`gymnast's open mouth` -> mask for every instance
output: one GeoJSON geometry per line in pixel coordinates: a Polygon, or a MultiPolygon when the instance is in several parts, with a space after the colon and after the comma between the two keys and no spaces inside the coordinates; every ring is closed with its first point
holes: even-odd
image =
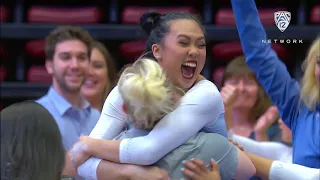
{"type": "Polygon", "coordinates": [[[187,61],[189,62],[184,62],[186,63],[182,64],[181,69],[182,76],[186,79],[192,79],[194,76],[196,69],[197,65],[197,61],[187,61]]]}

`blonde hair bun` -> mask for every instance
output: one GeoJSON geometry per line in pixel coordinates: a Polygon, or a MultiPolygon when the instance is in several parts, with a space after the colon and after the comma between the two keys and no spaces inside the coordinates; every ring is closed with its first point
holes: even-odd
{"type": "Polygon", "coordinates": [[[174,110],[173,95],[173,85],[169,82],[165,73],[157,62],[151,59],[143,58],[136,61],[132,66],[125,69],[120,78],[118,83],[118,87],[121,94],[128,109],[128,113],[133,117],[136,126],[140,128],[149,129],[153,128],[156,123],[164,116],[170,112],[174,110]]]}

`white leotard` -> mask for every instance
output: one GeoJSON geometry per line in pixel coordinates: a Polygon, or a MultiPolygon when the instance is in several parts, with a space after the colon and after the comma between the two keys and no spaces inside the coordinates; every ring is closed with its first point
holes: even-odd
{"type": "MultiPolygon", "coordinates": [[[[181,99],[179,106],[172,112],[166,115],[151,131],[147,136],[125,139],[120,142],[120,153],[119,155],[121,163],[126,163],[144,165],[150,165],[156,162],[169,152],[183,144],[192,136],[201,130],[208,132],[215,132],[227,137],[227,132],[224,117],[224,105],[220,94],[216,86],[211,82],[207,80],[202,80],[193,86],[181,99]]],[[[118,135],[126,126],[128,124],[127,115],[122,108],[123,104],[123,100],[116,86],[109,95],[104,104],[101,116],[97,124],[91,133],[89,137],[100,139],[111,139],[118,135]]],[[[101,160],[97,158],[91,158],[78,168],[79,175],[91,179],[96,179],[96,170],[98,165],[101,160]]]]}

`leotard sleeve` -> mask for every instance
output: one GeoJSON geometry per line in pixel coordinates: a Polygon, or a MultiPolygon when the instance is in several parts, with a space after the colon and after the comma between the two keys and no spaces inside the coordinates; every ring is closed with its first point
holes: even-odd
{"type": "MultiPolygon", "coordinates": [[[[126,114],[123,110],[123,100],[119,91],[118,92],[118,87],[115,87],[110,93],[107,98],[104,104],[100,118],[93,130],[90,134],[90,137],[98,139],[105,139],[109,140],[112,139],[120,133],[126,125],[126,114]]],[[[78,167],[78,174],[86,179],[97,180],[96,173],[98,166],[101,161],[101,159],[95,157],[91,157],[84,163],[78,167]]]]}
{"type": "Polygon", "coordinates": [[[269,175],[269,179],[272,180],[319,180],[320,178],[320,169],[311,168],[295,164],[290,164],[279,161],[274,161],[271,166],[269,175]]]}
{"type": "Polygon", "coordinates": [[[113,138],[119,134],[123,129],[126,125],[126,114],[123,110],[123,100],[119,91],[118,92],[118,87],[115,87],[110,93],[105,102],[102,111],[100,118],[96,125],[90,134],[90,137],[98,139],[104,139],[109,140],[113,138]]]}
{"type": "MultiPolygon", "coordinates": [[[[187,141],[192,136],[205,127],[212,127],[208,129],[217,129],[213,127],[219,118],[218,118],[224,111],[224,105],[220,94],[216,86],[208,80],[203,80],[199,82],[185,94],[181,100],[180,105],[175,110],[164,117],[153,129],[147,136],[125,139],[120,142],[120,152],[119,156],[122,163],[127,163],[143,165],[149,165],[155,163],[165,155],[187,141]]],[[[227,133],[225,124],[218,123],[223,128],[222,133],[225,137],[227,133]]]]}
{"type": "Polygon", "coordinates": [[[283,154],[292,154],[292,149],[289,147],[283,144],[276,142],[258,142],[248,138],[233,134],[233,135],[230,136],[230,138],[244,148],[245,151],[262,157],[274,160],[281,160],[283,154]]]}

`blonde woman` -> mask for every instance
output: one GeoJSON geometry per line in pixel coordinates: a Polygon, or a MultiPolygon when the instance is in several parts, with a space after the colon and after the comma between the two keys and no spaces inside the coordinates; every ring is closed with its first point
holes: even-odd
{"type": "MultiPolygon", "coordinates": [[[[304,76],[302,80],[302,87],[300,88],[299,83],[290,77],[285,65],[281,62],[275,52],[269,44],[262,43],[261,40],[267,39],[265,31],[260,21],[257,8],[254,0],[231,0],[238,30],[244,53],[246,57],[246,62],[253,71],[257,73],[257,78],[273,102],[278,108],[280,116],[284,123],[292,130],[293,143],[293,163],[316,169],[320,168],[320,88],[320,36],[315,40],[309,50],[305,62],[305,69],[304,76]]],[[[281,163],[273,163],[271,170],[284,168],[281,163]]],[[[281,173],[275,173],[275,178],[270,179],[281,179],[281,173]]],[[[257,164],[255,164],[258,171],[265,169],[257,164]]]]}
{"type": "MultiPolygon", "coordinates": [[[[140,137],[142,147],[138,149],[141,156],[131,157],[133,162],[143,165],[150,165],[154,163],[161,168],[167,170],[170,177],[174,179],[179,179],[184,176],[180,169],[184,167],[182,161],[197,157],[203,159],[206,164],[210,165],[210,159],[214,159],[218,163],[221,168],[220,173],[224,179],[231,179],[234,177],[241,179],[246,179],[253,175],[254,169],[248,158],[240,151],[230,144],[226,138],[218,134],[201,132],[195,132],[187,142],[171,152],[167,153],[169,147],[165,144],[175,145],[183,139],[182,133],[178,126],[185,126],[187,131],[192,131],[195,124],[189,121],[184,124],[177,124],[176,118],[180,118],[187,113],[183,110],[178,111],[179,117],[176,113],[170,114],[180,106],[188,106],[191,100],[195,102],[194,97],[197,88],[201,88],[201,84],[211,82],[204,80],[187,92],[185,96],[182,90],[176,87],[168,80],[166,75],[158,63],[153,60],[143,58],[137,61],[130,67],[126,68],[121,76],[117,86],[111,93],[106,102],[106,107],[110,107],[110,103],[122,108],[114,109],[106,114],[112,114],[112,118],[100,120],[90,136],[92,138],[85,137],[73,148],[74,160],[76,160],[79,149],[81,152],[84,144],[90,149],[99,147],[99,151],[88,151],[87,156],[94,156],[109,160],[108,143],[104,140],[95,140],[91,138],[103,139],[124,139],[136,137],[140,137]],[[159,121],[162,122],[167,118],[173,118],[167,123],[171,123],[177,128],[173,129],[168,128],[166,124],[158,124],[162,130],[153,132],[151,131],[159,121]],[[166,138],[165,142],[159,146],[155,145],[158,141],[156,140],[162,137],[166,138]],[[171,138],[169,131],[172,134],[179,134],[178,138],[171,138]],[[149,140],[145,137],[150,133],[154,140],[149,140]],[[121,132],[126,126],[130,130],[121,132]],[[157,146],[164,151],[156,151],[157,146]],[[245,164],[248,166],[239,166],[245,164]]],[[[96,174],[96,169],[90,167],[94,167],[93,162],[99,163],[99,159],[92,158],[78,168],[79,174],[85,178],[94,179],[90,174],[96,174]]],[[[191,119],[201,118],[208,121],[202,125],[202,131],[214,132],[216,124],[207,117],[211,113],[204,113],[203,117],[189,115],[191,119]]],[[[191,106],[192,109],[196,110],[197,106],[191,106]]],[[[134,150],[128,153],[136,153],[134,150]]],[[[212,100],[216,97],[212,96],[212,100]]],[[[104,108],[103,112],[107,112],[104,108]]]]}

